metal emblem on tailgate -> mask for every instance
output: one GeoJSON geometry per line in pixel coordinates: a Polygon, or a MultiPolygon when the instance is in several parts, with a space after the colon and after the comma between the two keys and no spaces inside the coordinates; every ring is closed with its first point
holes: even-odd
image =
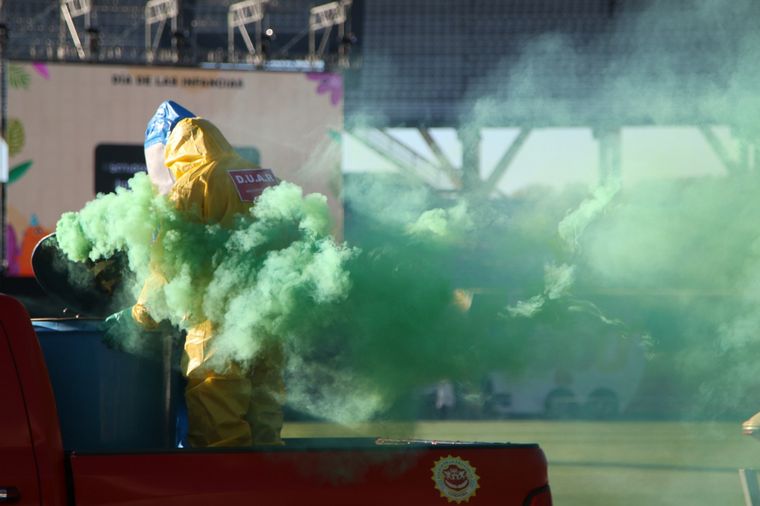
{"type": "Polygon", "coordinates": [[[435,487],[448,502],[455,502],[458,504],[464,502],[468,502],[470,498],[476,494],[476,491],[479,487],[478,481],[479,477],[476,473],[476,469],[468,461],[458,457],[448,455],[437,460],[432,469],[432,479],[435,483],[435,487]]]}

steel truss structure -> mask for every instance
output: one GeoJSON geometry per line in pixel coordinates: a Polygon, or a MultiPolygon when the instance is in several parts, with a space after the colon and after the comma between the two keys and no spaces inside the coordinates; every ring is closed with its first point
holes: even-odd
{"type": "Polygon", "coordinates": [[[249,54],[254,63],[260,64],[263,60],[263,47],[262,24],[265,13],[265,7],[271,0],[245,0],[233,4],[229,6],[227,25],[228,23],[228,61],[235,61],[235,29],[239,30],[249,54]],[[254,27],[253,33],[254,39],[253,41],[247,27],[253,23],[254,27]]]}
{"type": "Polygon", "coordinates": [[[178,31],[179,27],[179,0],[149,0],[145,7],[145,40],[146,58],[148,62],[152,62],[160,45],[162,36],[166,27],[167,20],[170,22],[172,36],[172,55],[175,62],[178,58],[176,39],[174,36],[178,31]],[[153,31],[153,25],[158,25],[154,36],[153,31]]]}
{"type": "Polygon", "coordinates": [[[353,0],[338,0],[310,8],[309,25],[309,52],[308,57],[310,61],[314,61],[322,59],[325,53],[333,26],[337,26],[339,43],[338,53],[339,65],[343,67],[347,66],[347,45],[344,40],[347,34],[346,28],[349,21],[349,12],[353,0]],[[318,49],[316,43],[317,31],[323,31],[318,49]]]}
{"type": "Polygon", "coordinates": [[[92,26],[91,22],[92,10],[92,5],[91,0],[60,0],[60,24],[59,47],[59,53],[65,52],[67,33],[71,38],[74,44],[79,59],[83,60],[94,53],[91,37],[94,35],[91,31],[92,26]],[[86,48],[83,46],[75,20],[78,18],[83,18],[86,32],[85,38],[86,48]]]}

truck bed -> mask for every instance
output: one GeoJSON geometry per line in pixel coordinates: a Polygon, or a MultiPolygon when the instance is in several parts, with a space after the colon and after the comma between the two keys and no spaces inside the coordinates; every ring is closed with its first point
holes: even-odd
{"type": "MultiPolygon", "coordinates": [[[[101,374],[99,353],[91,353],[83,366],[90,367],[90,373],[74,374],[70,368],[77,356],[65,352],[77,337],[73,334],[50,336],[55,343],[45,354],[24,307],[14,299],[0,294],[0,398],[6,399],[8,411],[0,420],[0,490],[11,490],[18,504],[72,505],[83,506],[110,505],[170,506],[258,504],[273,505],[430,505],[459,504],[543,506],[551,504],[545,455],[536,444],[446,442],[363,438],[288,439],[283,446],[230,449],[192,449],[171,447],[163,437],[140,437],[140,433],[162,429],[161,416],[145,416],[145,410],[161,409],[161,403],[141,403],[129,398],[129,389],[121,388],[91,413],[80,413],[82,397],[96,403],[102,396],[101,374]],[[64,413],[73,437],[61,437],[59,411],[64,413]],[[51,364],[52,388],[45,357],[60,364],[51,364]],[[114,420],[122,422],[117,428],[107,426],[114,420]],[[57,404],[74,402],[76,409],[57,404]]],[[[126,370],[150,371],[132,364],[126,370]]],[[[109,363],[110,370],[120,364],[109,363]]]]}
{"type": "Polygon", "coordinates": [[[347,439],[288,440],[283,447],[264,449],[209,450],[187,450],[170,452],[102,454],[71,454],[70,463],[78,505],[130,504],[151,505],[267,504],[286,505],[320,504],[339,506],[407,504],[412,505],[442,505],[450,502],[489,505],[549,505],[545,458],[537,445],[483,444],[417,442],[396,442],[389,444],[382,441],[347,439]],[[460,468],[459,475],[446,479],[439,462],[453,463],[460,468]],[[531,503],[531,499],[540,497],[544,502],[531,503]]]}

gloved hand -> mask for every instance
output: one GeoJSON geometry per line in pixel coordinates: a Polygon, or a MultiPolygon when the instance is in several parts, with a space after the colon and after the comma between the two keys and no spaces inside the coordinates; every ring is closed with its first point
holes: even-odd
{"type": "Polygon", "coordinates": [[[108,348],[123,351],[129,350],[135,343],[142,330],[135,320],[132,317],[132,308],[128,307],[107,317],[100,326],[103,333],[102,339],[104,343],[108,348]]]}
{"type": "Polygon", "coordinates": [[[100,326],[103,332],[102,340],[108,348],[132,353],[147,357],[160,357],[162,352],[162,344],[165,337],[169,336],[176,341],[180,341],[183,337],[180,332],[171,325],[169,321],[154,322],[154,327],[146,328],[133,318],[132,307],[128,307],[107,317],[100,326]]]}

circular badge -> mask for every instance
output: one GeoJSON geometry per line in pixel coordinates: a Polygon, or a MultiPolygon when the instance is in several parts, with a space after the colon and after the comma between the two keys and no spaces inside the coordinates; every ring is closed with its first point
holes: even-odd
{"type": "Polygon", "coordinates": [[[468,461],[461,458],[448,455],[447,457],[443,457],[436,461],[432,469],[432,479],[435,483],[435,487],[448,502],[455,502],[458,504],[464,502],[468,502],[470,498],[476,494],[476,491],[479,487],[478,481],[480,477],[476,474],[476,470],[468,461]]]}

